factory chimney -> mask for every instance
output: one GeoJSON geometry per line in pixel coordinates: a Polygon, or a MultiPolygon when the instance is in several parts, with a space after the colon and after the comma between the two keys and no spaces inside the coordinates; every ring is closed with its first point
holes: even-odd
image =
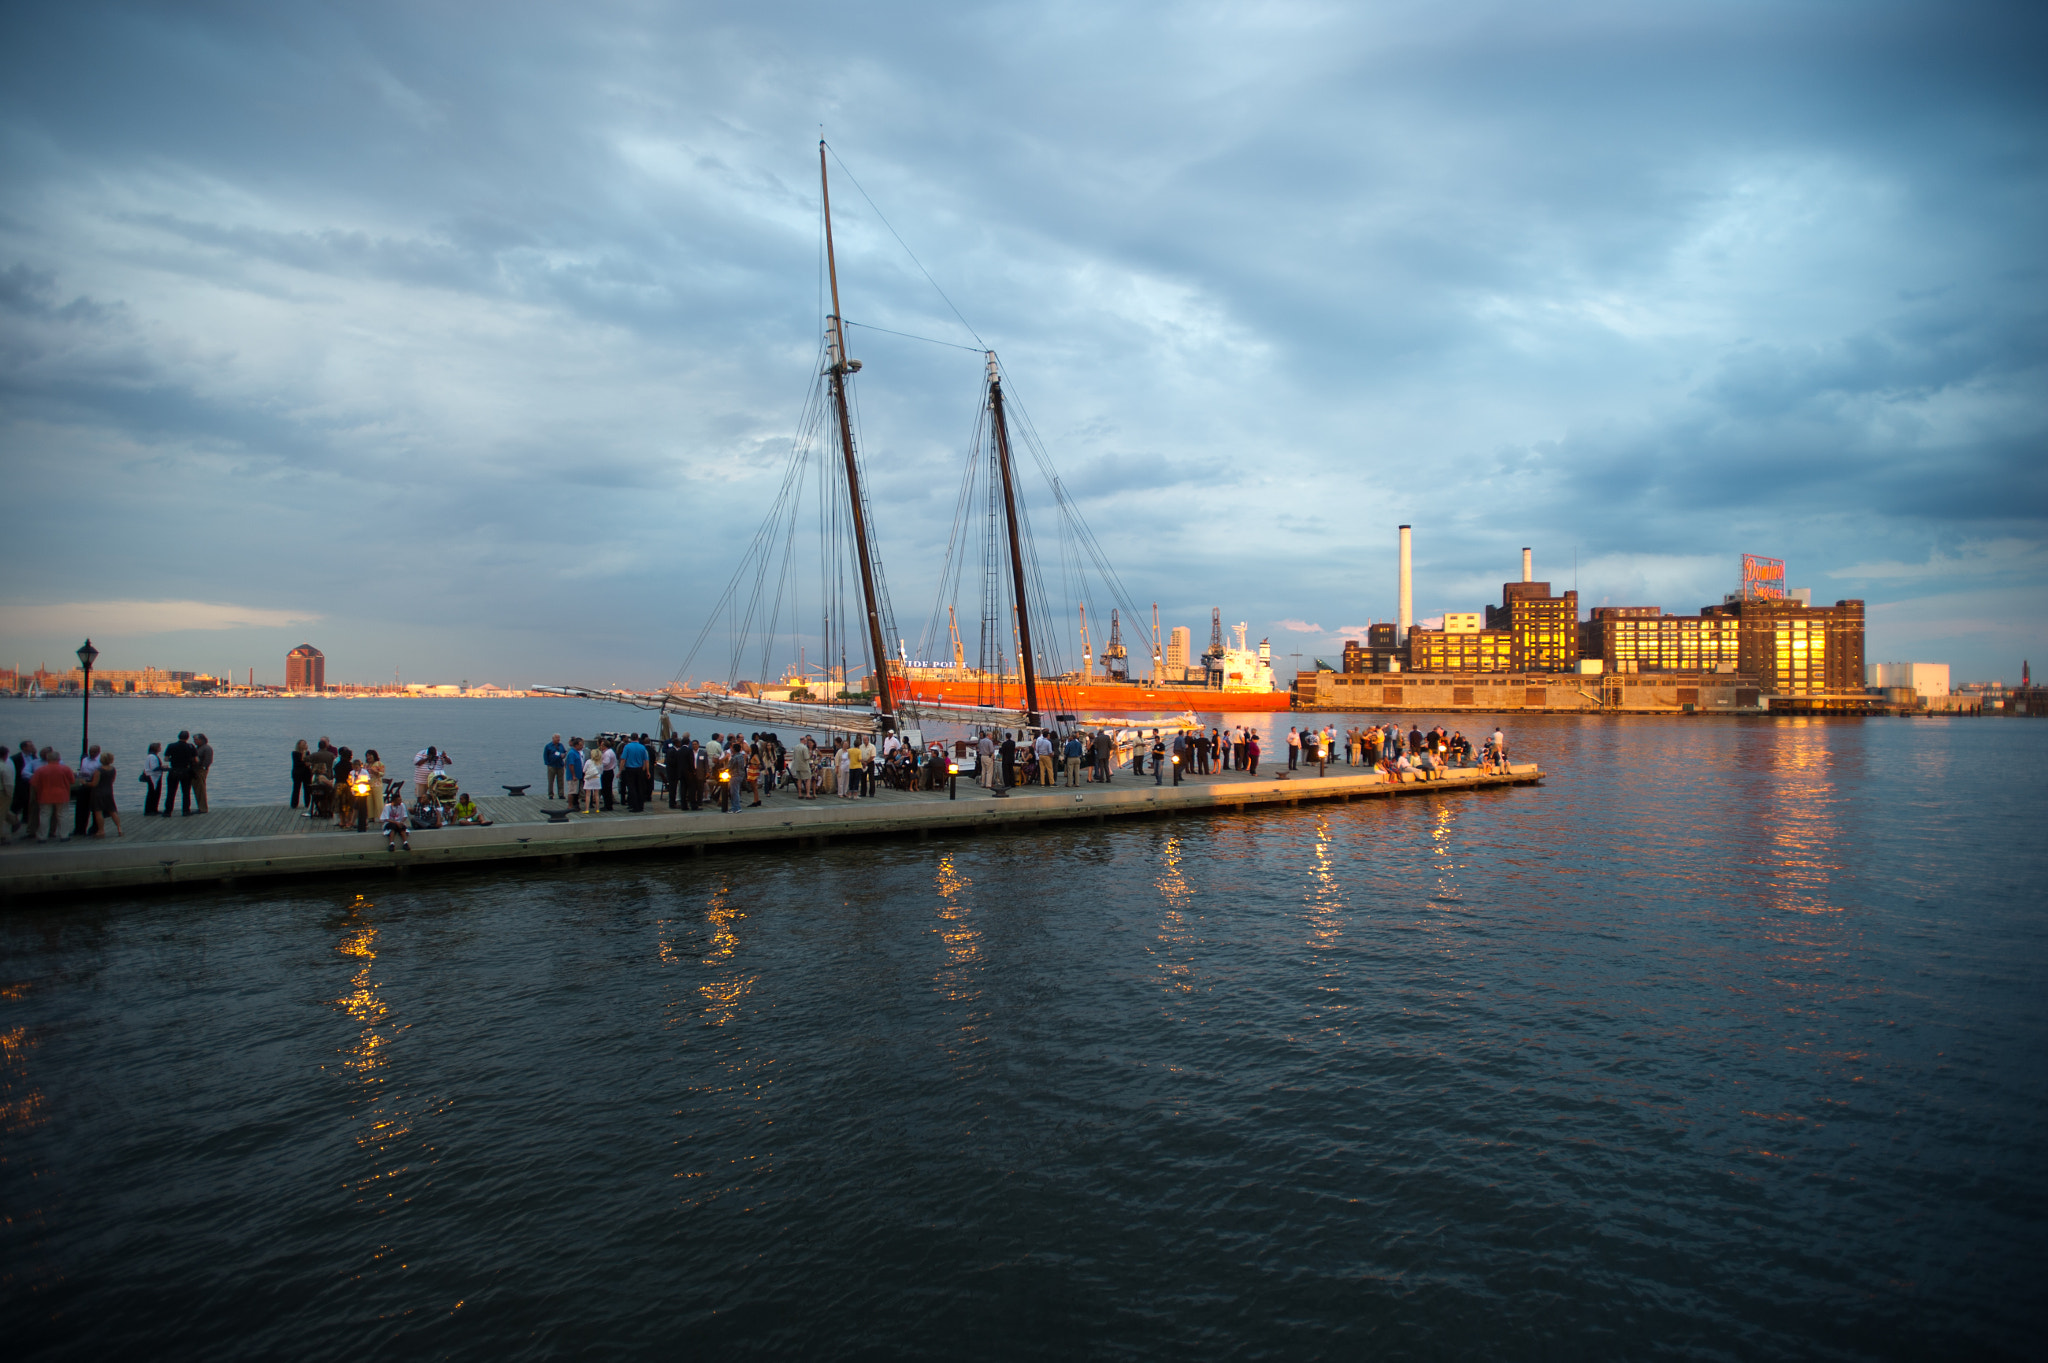
{"type": "Polygon", "coordinates": [[[1533,560],[1532,549],[1525,546],[1522,550],[1522,582],[1534,582],[1533,573],[1533,560]]]}
{"type": "Polygon", "coordinates": [[[1399,550],[1398,605],[1399,617],[1397,645],[1406,647],[1413,620],[1412,567],[1412,526],[1404,524],[1399,527],[1399,550]]]}

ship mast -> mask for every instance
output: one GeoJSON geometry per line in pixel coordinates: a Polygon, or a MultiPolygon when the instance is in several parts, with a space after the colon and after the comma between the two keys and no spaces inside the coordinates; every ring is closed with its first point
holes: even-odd
{"type": "Polygon", "coordinates": [[[876,669],[877,705],[884,730],[896,727],[888,673],[889,665],[877,601],[871,551],[857,469],[846,390],[846,376],[858,369],[858,362],[848,360],[844,340],[830,218],[826,144],[820,139],[820,169],[826,246],[832,303],[830,385],[840,433],[868,626],[871,655],[876,669]]]}
{"type": "Polygon", "coordinates": [[[1006,515],[1019,644],[1020,663],[1025,686],[1028,723],[1035,728],[1040,722],[1036,671],[1029,624],[1024,569],[1021,556],[1019,525],[1014,495],[1010,452],[1001,382],[995,354],[987,351],[989,399],[1006,515]]]}

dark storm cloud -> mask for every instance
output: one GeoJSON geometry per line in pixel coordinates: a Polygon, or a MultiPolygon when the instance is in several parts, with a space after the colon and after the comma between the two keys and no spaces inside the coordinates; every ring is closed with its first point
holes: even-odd
{"type": "MultiPolygon", "coordinates": [[[[2001,5],[1585,6],[868,8],[688,9],[327,5],[17,7],[0,24],[0,439],[16,485],[62,526],[90,513],[174,519],[220,553],[167,564],[145,536],[118,536],[94,566],[33,554],[12,587],[20,602],[168,595],[320,612],[330,655],[525,679],[569,678],[594,647],[633,680],[667,677],[771,498],[811,380],[820,310],[814,145],[819,125],[973,326],[962,326],[848,178],[834,192],[847,315],[882,328],[1001,349],[1020,401],[1134,591],[1170,617],[1362,621],[1391,614],[1392,524],[1418,524],[1422,613],[1477,606],[1532,542],[1555,577],[1578,551],[1589,593],[1668,591],[1675,609],[1718,597],[1743,549],[1783,553],[1802,582],[1881,597],[2046,586],[2038,557],[1982,549],[2042,539],[2048,444],[2040,16],[2001,5]],[[373,606],[319,575],[247,571],[303,558],[308,527],[416,572],[425,589],[373,606]],[[1930,577],[1859,566],[1928,563],[1930,577]]],[[[866,332],[861,423],[900,620],[925,619],[972,421],[977,356],[866,332]]],[[[1902,607],[1875,652],[1934,641],[1967,672],[2048,629],[2040,606],[1958,639],[1902,607]]]]}

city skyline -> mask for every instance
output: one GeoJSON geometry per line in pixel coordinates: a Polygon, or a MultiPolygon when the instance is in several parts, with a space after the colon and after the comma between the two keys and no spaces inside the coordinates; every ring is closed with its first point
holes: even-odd
{"type": "Polygon", "coordinates": [[[11,358],[0,432],[25,544],[0,602],[0,663],[62,665],[89,634],[116,666],[282,675],[284,652],[310,639],[344,680],[657,685],[670,679],[761,516],[800,414],[820,328],[815,168],[820,124],[850,174],[834,196],[847,316],[883,329],[856,333],[876,532],[905,634],[929,613],[981,359],[889,332],[997,348],[1035,426],[1132,593],[1204,645],[1212,606],[1305,661],[1394,616],[1394,525],[1416,525],[1416,616],[1479,609],[1535,546],[1537,576],[1600,604],[1691,612],[1733,590],[1740,553],[1780,556],[1816,601],[1867,600],[1869,659],[1949,662],[1957,680],[2012,678],[2048,633],[2044,482],[2041,98],[2025,69],[2042,21],[2003,7],[1731,7],[1355,10],[1042,12],[1027,38],[990,15],[884,7],[845,27],[827,11],[492,11],[302,5],[193,13],[88,5],[9,14],[0,228],[0,340],[11,358]]]}

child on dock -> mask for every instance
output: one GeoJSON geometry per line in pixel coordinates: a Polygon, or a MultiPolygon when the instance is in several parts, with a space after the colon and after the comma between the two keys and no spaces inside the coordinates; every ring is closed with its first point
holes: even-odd
{"type": "Polygon", "coordinates": [[[387,852],[396,850],[392,839],[399,839],[405,850],[410,851],[407,808],[394,790],[388,797],[382,812],[382,824],[387,837],[387,852]]]}

